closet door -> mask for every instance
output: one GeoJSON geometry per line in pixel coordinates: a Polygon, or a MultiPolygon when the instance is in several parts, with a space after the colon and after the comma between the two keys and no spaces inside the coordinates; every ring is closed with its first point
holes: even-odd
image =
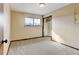
{"type": "Polygon", "coordinates": [[[44,35],[47,36],[52,36],[52,16],[49,16],[45,18],[44,21],[44,35]]]}

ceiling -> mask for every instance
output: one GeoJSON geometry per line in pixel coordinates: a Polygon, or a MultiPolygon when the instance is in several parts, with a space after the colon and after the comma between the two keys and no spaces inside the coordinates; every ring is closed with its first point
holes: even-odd
{"type": "Polygon", "coordinates": [[[45,7],[41,7],[43,8],[39,7],[39,3],[11,3],[11,10],[16,11],[23,12],[34,13],[35,14],[44,15],[57,9],[65,6],[69,4],[70,3],[46,3],[45,7]]]}

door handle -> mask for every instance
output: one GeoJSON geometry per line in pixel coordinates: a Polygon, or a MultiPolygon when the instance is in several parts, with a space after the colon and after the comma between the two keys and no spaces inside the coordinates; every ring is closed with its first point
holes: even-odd
{"type": "Polygon", "coordinates": [[[3,39],[2,44],[4,43],[7,43],[8,42],[7,39],[5,40],[4,41],[3,39]]]}

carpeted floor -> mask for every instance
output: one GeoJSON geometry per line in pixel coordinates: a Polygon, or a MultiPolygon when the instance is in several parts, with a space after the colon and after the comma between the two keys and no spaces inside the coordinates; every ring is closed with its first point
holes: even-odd
{"type": "Polygon", "coordinates": [[[79,51],[76,50],[65,46],[60,44],[61,43],[58,43],[51,41],[49,37],[47,37],[43,38],[33,39],[29,40],[17,41],[11,43],[10,48],[8,54],[9,55],[78,55],[79,53],[79,51]]]}

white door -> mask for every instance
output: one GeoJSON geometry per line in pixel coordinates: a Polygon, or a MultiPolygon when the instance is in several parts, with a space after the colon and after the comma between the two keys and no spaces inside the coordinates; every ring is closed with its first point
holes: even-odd
{"type": "Polygon", "coordinates": [[[3,46],[2,42],[3,38],[3,26],[2,22],[3,18],[2,20],[2,14],[0,14],[0,55],[4,54],[3,53],[3,46]]]}
{"type": "Polygon", "coordinates": [[[4,55],[8,53],[8,50],[10,42],[10,8],[9,4],[5,3],[7,4],[4,4],[4,32],[3,30],[4,34],[3,37],[5,38],[3,39],[4,41],[7,40],[7,44],[5,41],[3,44],[3,53],[4,55]]]}
{"type": "Polygon", "coordinates": [[[4,4],[0,3],[0,55],[4,54],[3,53],[3,43],[2,45],[3,37],[3,20],[4,22],[3,17],[3,5],[4,4]]]}
{"type": "Polygon", "coordinates": [[[45,18],[44,23],[44,35],[47,36],[52,36],[52,20],[48,21],[47,22],[45,18]]]}

